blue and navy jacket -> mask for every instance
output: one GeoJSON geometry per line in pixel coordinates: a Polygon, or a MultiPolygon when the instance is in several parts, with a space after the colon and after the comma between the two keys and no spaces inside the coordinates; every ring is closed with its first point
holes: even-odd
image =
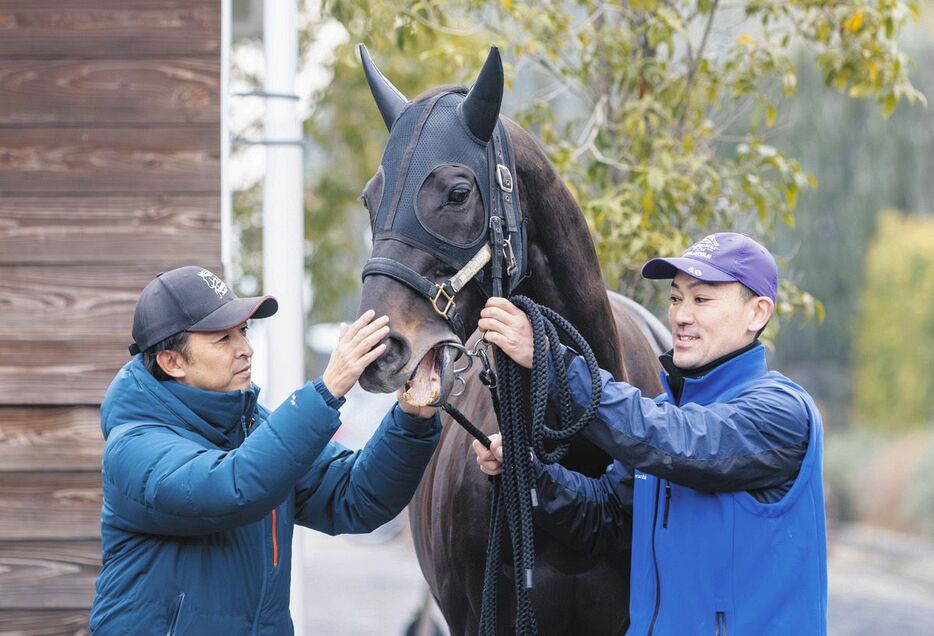
{"type": "MultiPolygon", "coordinates": [[[[826,634],[827,581],[825,521],[822,482],[822,424],[819,412],[804,389],[766,366],[764,346],[757,345],[714,368],[701,377],[686,378],[677,401],[664,374],[666,392],[654,400],[642,397],[639,390],[602,372],[603,390],[598,414],[584,435],[617,459],[604,475],[594,480],[555,465],[537,467],[541,507],[536,513],[537,523],[565,542],[592,553],[632,549],[629,635],[680,635],[826,634]]],[[[582,359],[566,355],[573,397],[582,405],[588,400],[590,378],[582,359]]]]}
{"type": "Polygon", "coordinates": [[[103,458],[102,565],[90,618],[90,629],[97,635],[250,634],[277,635],[293,633],[289,607],[291,544],[294,522],[330,534],[368,532],[393,518],[410,500],[440,436],[439,417],[427,420],[411,417],[394,406],[363,450],[353,452],[330,440],[340,424],[337,401],[320,382],[299,388],[272,413],[257,404],[258,388],[221,393],[155,380],[137,356],[119,371],[107,392],[101,410],[102,429],[106,442],[103,458]]]}

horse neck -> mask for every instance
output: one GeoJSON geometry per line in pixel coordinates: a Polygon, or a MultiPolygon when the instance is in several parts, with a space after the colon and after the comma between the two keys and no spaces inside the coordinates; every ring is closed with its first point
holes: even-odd
{"type": "Polygon", "coordinates": [[[516,149],[519,192],[528,222],[530,278],[516,291],[527,295],[538,303],[552,308],[571,322],[590,345],[601,367],[620,377],[623,367],[615,323],[596,255],[595,247],[581,210],[556,172],[536,145],[530,154],[526,145],[516,149]]]}

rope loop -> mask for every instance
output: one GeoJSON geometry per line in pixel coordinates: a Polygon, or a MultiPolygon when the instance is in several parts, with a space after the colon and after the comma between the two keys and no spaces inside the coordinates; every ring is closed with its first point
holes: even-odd
{"type": "MultiPolygon", "coordinates": [[[[534,585],[534,553],[533,508],[537,506],[537,494],[534,487],[534,457],[546,464],[559,462],[568,451],[571,439],[589,424],[597,410],[602,389],[597,361],[589,345],[571,323],[551,309],[537,304],[526,296],[518,295],[509,299],[528,315],[533,330],[533,362],[531,373],[516,364],[499,349],[495,352],[496,372],[492,383],[488,382],[503,441],[503,472],[492,480],[491,516],[486,558],[479,630],[480,636],[496,636],[497,589],[502,553],[504,528],[508,530],[510,538],[516,611],[514,633],[521,636],[534,636],[539,632],[528,592],[534,585]],[[583,356],[591,378],[590,401],[578,419],[572,422],[574,405],[566,369],[561,358],[559,330],[583,356]],[[549,353],[553,362],[556,389],[551,400],[558,405],[558,428],[550,428],[545,422],[550,390],[549,353]]],[[[444,404],[443,408],[472,435],[489,449],[489,439],[451,404],[444,404]]]]}

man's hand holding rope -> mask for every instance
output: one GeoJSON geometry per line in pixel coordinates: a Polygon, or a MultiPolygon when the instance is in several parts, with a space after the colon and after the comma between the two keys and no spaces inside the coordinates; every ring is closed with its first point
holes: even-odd
{"type": "MultiPolygon", "coordinates": [[[[533,334],[531,324],[527,314],[505,298],[491,297],[481,311],[478,327],[483,333],[484,340],[498,347],[520,366],[528,369],[532,368],[533,352],[533,334]]],[[[481,471],[488,475],[497,475],[502,472],[503,450],[501,434],[490,435],[491,446],[488,450],[478,440],[471,443],[477,455],[477,461],[481,471]]]]}
{"type": "Polygon", "coordinates": [[[531,369],[533,358],[533,331],[528,315],[507,299],[499,297],[490,297],[481,312],[478,327],[483,334],[483,339],[499,348],[516,363],[527,369],[531,369]]]}

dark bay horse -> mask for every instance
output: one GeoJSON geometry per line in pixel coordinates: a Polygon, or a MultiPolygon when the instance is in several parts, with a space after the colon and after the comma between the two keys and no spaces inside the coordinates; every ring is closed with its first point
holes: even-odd
{"type": "MultiPolygon", "coordinates": [[[[368,391],[388,392],[406,384],[413,400],[429,403],[451,402],[488,434],[498,430],[488,389],[467,372],[464,393],[454,397],[454,348],[447,346],[473,333],[497,265],[501,266],[505,292],[521,293],[565,316],[591,344],[600,366],[653,396],[661,392],[656,355],[665,335],[623,300],[605,290],[593,244],[581,210],[531,135],[499,113],[503,87],[502,64],[494,47],[472,89],[437,87],[409,102],[381,75],[361,46],[361,54],[368,81],[390,135],[378,173],[367,184],[362,197],[374,229],[373,255],[364,272],[361,312],[371,308],[391,318],[387,352],[364,372],[360,384],[368,391]],[[520,223],[511,226],[509,251],[486,266],[455,295],[457,320],[442,316],[454,286],[445,286],[473,254],[492,242],[491,216],[504,215],[515,200],[520,223]],[[648,342],[645,333],[654,333],[656,342],[648,342]]],[[[421,568],[453,634],[477,634],[489,515],[490,483],[476,465],[468,434],[447,417],[441,442],[409,508],[413,537],[421,568]]],[[[597,558],[582,555],[537,531],[535,583],[531,598],[542,634],[623,634],[628,624],[629,554],[597,558]]],[[[576,441],[562,464],[595,477],[606,468],[609,458],[586,441],[576,441]]],[[[511,633],[514,608],[510,566],[503,565],[497,623],[500,633],[511,633]]]]}

